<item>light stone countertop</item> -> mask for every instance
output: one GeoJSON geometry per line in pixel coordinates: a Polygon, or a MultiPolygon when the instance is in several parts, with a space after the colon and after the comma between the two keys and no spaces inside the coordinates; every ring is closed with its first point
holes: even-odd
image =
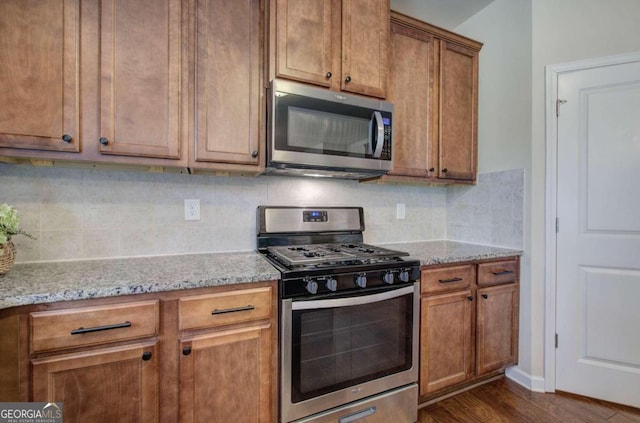
{"type": "Polygon", "coordinates": [[[419,259],[422,266],[431,265],[444,264],[468,261],[495,259],[522,255],[524,251],[520,250],[497,247],[453,241],[441,240],[437,241],[409,242],[386,244],[383,247],[408,252],[412,258],[419,259]]]}
{"type": "Polygon", "coordinates": [[[273,280],[279,279],[280,273],[256,252],[241,252],[239,253],[219,253],[112,259],[44,263],[16,264],[0,279],[0,309],[23,305],[106,297],[134,294],[149,293],[273,280]]]}
{"type": "MultiPolygon", "coordinates": [[[[158,292],[274,280],[279,279],[280,273],[256,252],[237,252],[112,259],[42,263],[16,264],[4,277],[0,277],[0,309],[23,305],[158,292]]],[[[422,265],[442,264],[476,260],[493,259],[521,255],[523,251],[452,241],[426,241],[385,244],[384,247],[408,252],[412,257],[420,260],[422,265]]]]}

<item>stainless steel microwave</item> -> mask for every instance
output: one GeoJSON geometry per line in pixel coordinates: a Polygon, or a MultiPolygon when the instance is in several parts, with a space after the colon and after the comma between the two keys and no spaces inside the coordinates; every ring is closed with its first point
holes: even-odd
{"type": "Polygon", "coordinates": [[[332,91],[285,80],[273,80],[270,85],[268,99],[267,163],[265,173],[355,179],[372,178],[386,173],[392,169],[393,137],[393,105],[385,101],[332,91]]]}

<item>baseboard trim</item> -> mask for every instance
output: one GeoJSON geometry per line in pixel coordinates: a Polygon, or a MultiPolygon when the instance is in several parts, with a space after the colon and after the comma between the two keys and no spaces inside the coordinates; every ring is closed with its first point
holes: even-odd
{"type": "Polygon", "coordinates": [[[543,393],[546,392],[545,387],[545,382],[543,377],[533,376],[525,372],[517,366],[512,366],[514,367],[507,368],[505,372],[505,376],[509,379],[534,392],[539,392],[543,393]]]}

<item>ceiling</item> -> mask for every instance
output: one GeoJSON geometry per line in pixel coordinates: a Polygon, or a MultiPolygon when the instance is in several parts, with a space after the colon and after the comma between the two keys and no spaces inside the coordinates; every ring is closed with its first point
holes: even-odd
{"type": "Polygon", "coordinates": [[[459,25],[494,1],[495,0],[391,0],[391,9],[437,26],[451,30],[455,28],[459,25]]]}

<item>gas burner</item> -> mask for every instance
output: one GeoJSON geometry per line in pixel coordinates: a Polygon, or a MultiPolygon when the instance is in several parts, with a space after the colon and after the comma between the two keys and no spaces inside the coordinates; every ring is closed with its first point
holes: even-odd
{"type": "Polygon", "coordinates": [[[292,246],[293,247],[288,247],[289,250],[294,251],[309,251],[308,249],[304,247],[300,247],[292,246]]]}
{"type": "Polygon", "coordinates": [[[303,252],[304,257],[312,258],[313,257],[323,257],[324,255],[318,252],[313,251],[309,251],[305,250],[304,254],[303,252]]]}

